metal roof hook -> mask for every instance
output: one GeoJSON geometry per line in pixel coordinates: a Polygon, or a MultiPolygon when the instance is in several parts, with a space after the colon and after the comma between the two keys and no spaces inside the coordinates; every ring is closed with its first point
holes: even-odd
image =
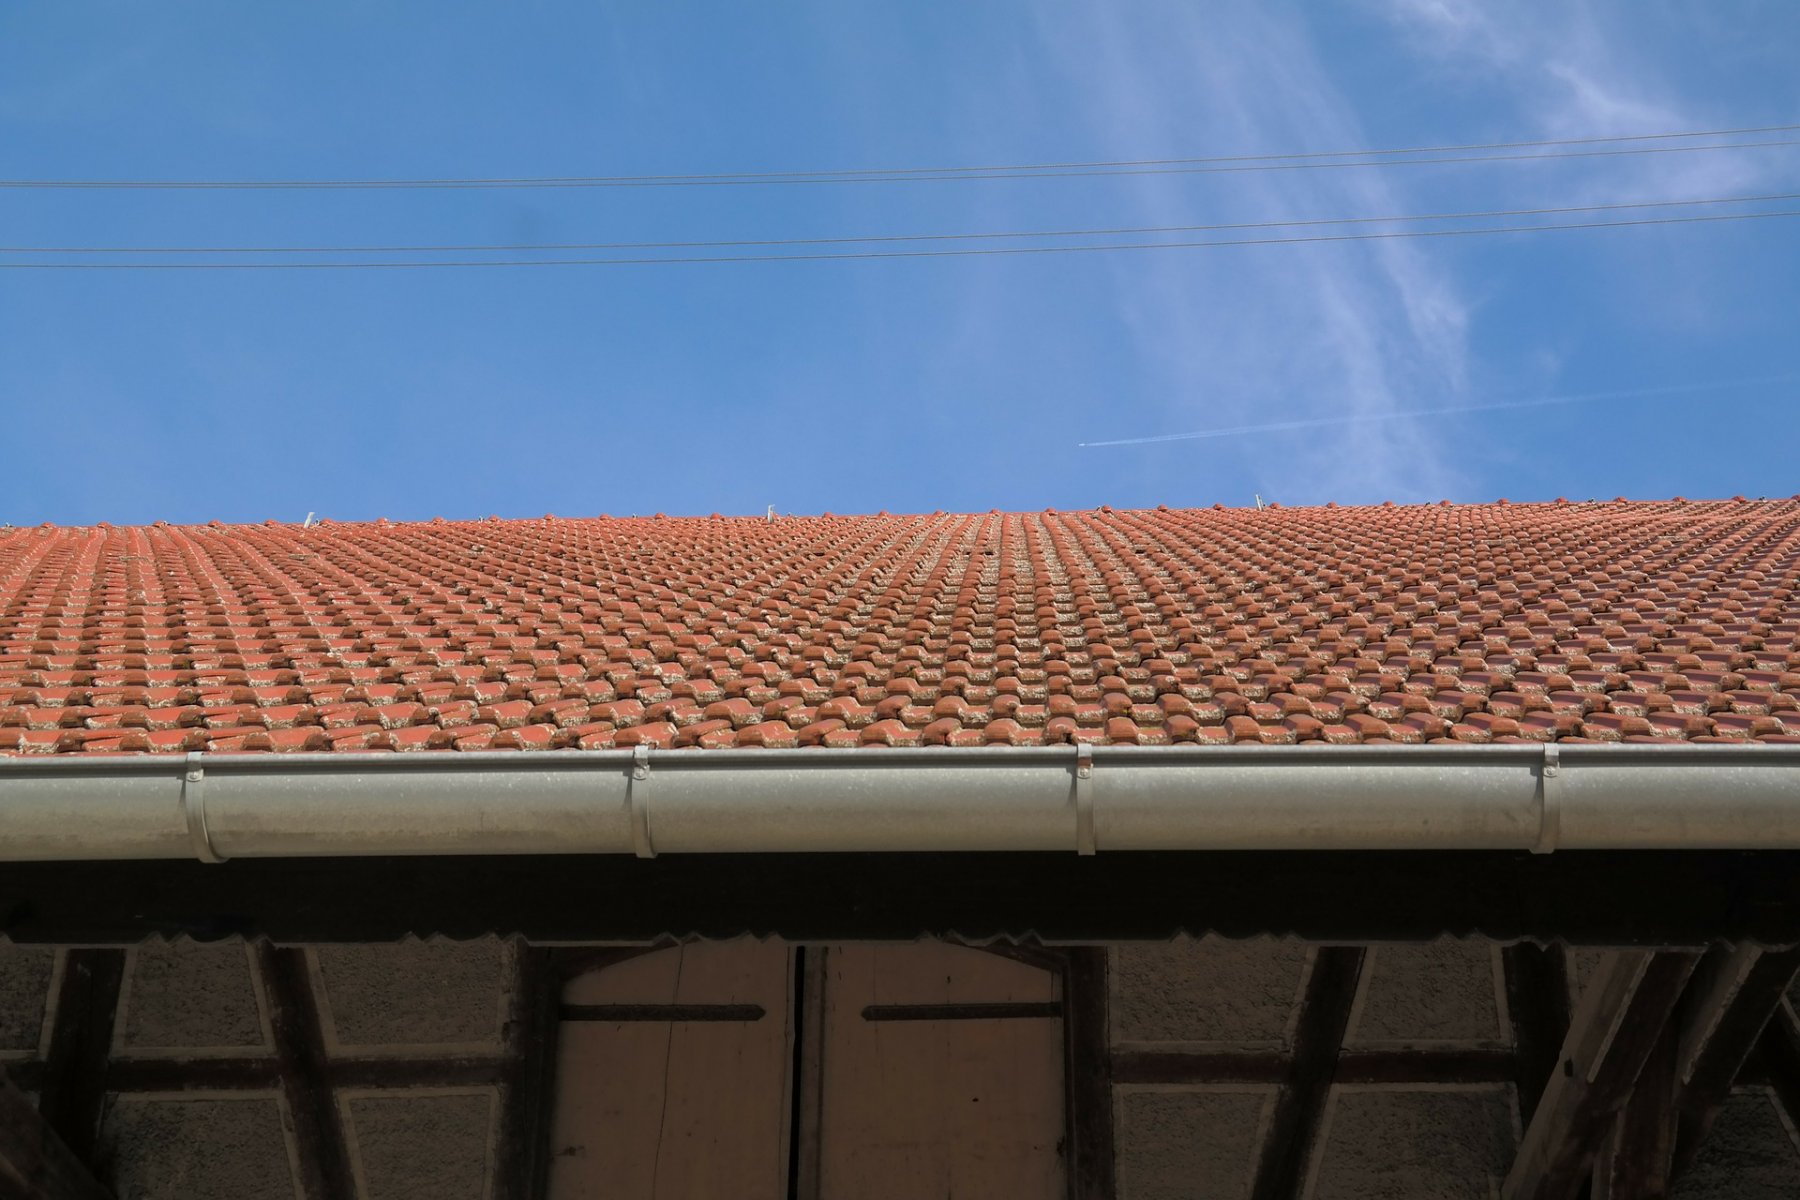
{"type": "Polygon", "coordinates": [[[1093,794],[1093,746],[1088,743],[1077,743],[1076,748],[1076,763],[1074,772],[1073,789],[1076,819],[1076,845],[1078,856],[1093,856],[1097,851],[1094,823],[1093,794]]]}
{"type": "Polygon", "coordinates": [[[626,801],[634,852],[638,858],[655,858],[656,852],[650,831],[649,794],[647,788],[650,776],[651,747],[645,743],[633,747],[630,776],[627,786],[626,801]]]}
{"type": "Polygon", "coordinates": [[[1535,854],[1549,854],[1557,849],[1561,834],[1563,787],[1558,746],[1553,742],[1546,742],[1543,748],[1543,757],[1539,775],[1539,826],[1537,838],[1531,850],[1535,854]]]}
{"type": "Polygon", "coordinates": [[[205,770],[200,752],[191,752],[184,756],[180,803],[192,846],[199,861],[215,864],[226,862],[226,858],[218,853],[212,842],[207,822],[205,803],[205,770]]]}

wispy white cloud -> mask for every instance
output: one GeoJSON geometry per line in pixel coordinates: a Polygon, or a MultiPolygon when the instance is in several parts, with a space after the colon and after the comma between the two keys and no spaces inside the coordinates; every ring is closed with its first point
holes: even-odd
{"type": "MultiPolygon", "coordinates": [[[[1510,101],[1506,117],[1538,137],[1595,136],[1704,128],[1736,124],[1727,113],[1702,112],[1671,88],[1664,73],[1642,57],[1643,37],[1635,35],[1645,15],[1639,5],[1599,6],[1583,3],[1531,6],[1483,4],[1477,0],[1373,0],[1372,7],[1426,56],[1459,73],[1469,74],[1510,101]]],[[[1673,198],[1730,194],[1755,189],[1782,170],[1783,156],[1750,152],[1655,155],[1609,162],[1604,171],[1587,171],[1576,183],[1575,193],[1585,198],[1651,195],[1673,198]]]]}
{"type": "MultiPolygon", "coordinates": [[[[1141,389],[1167,397],[1158,411],[1111,411],[1082,432],[1092,437],[1262,416],[1301,421],[1334,414],[1354,418],[1328,438],[1302,435],[1248,442],[1230,450],[1263,492],[1289,499],[1431,498],[1460,490],[1456,455],[1422,422],[1366,420],[1462,395],[1469,376],[1468,303],[1447,271],[1412,245],[1382,244],[1256,252],[1201,261],[1176,255],[1115,266],[1110,283],[1149,382],[1141,389]]],[[[1144,21],[1136,8],[1106,7],[1073,24],[1062,8],[1038,27],[1043,45],[1082,86],[1095,141],[1122,147],[1205,147],[1205,152],[1334,149],[1366,145],[1365,135],[1348,101],[1330,82],[1308,29],[1293,12],[1246,5],[1157,10],[1160,20],[1144,21]]],[[[1201,215],[1269,219],[1408,211],[1408,202],[1385,172],[1328,171],[1243,177],[1207,189],[1179,179],[1148,178],[1135,184],[1135,201],[1152,221],[1174,223],[1201,215]]]]}

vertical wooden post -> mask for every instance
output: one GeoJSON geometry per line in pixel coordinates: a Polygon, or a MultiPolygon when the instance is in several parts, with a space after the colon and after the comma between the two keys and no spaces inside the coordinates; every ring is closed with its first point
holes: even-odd
{"type": "Polygon", "coordinates": [[[1529,1126],[1537,1103],[1559,1061],[1560,1050],[1569,1025],[1570,1009],[1566,956],[1562,947],[1520,943],[1503,949],[1503,964],[1507,1000],[1518,1064],[1516,1091],[1522,1125],[1529,1126]]]}
{"type": "Polygon", "coordinates": [[[271,1023],[285,1097],[293,1124],[303,1187],[307,1200],[354,1200],[355,1189],[344,1131],[329,1078],[318,1003],[302,948],[278,948],[265,941],[257,943],[254,956],[269,999],[271,1023]]]}
{"type": "Polygon", "coordinates": [[[1111,1043],[1109,1020],[1109,952],[1103,945],[1068,949],[1063,981],[1063,1013],[1066,1050],[1065,1087],[1070,1142],[1067,1157],[1071,1200],[1111,1200],[1115,1192],[1115,1137],[1111,1043]]]}
{"type": "Polygon", "coordinates": [[[504,1076],[500,1091],[500,1138],[496,1157],[495,1200],[543,1200],[548,1188],[551,1129],[554,1109],[563,973],[554,951],[529,945],[519,938],[512,945],[513,981],[504,1036],[504,1076]]]}

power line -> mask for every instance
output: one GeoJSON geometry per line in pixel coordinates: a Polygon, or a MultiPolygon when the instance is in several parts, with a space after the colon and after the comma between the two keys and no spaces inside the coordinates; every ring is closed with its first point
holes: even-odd
{"type": "Polygon", "coordinates": [[[1800,375],[1783,375],[1566,395],[1531,397],[1451,407],[1394,410],[1298,419],[1195,431],[1077,443],[1078,448],[1134,446],[1193,440],[1204,440],[1274,432],[1284,432],[1412,418],[1488,412],[1625,399],[1646,399],[1795,382],[1800,375]]]}
{"type": "Polygon", "coordinates": [[[542,252],[629,249],[688,249],[935,242],[981,240],[1118,236],[1366,224],[1486,219],[1729,204],[1768,203],[1800,200],[1800,192],[1761,195],[1625,202],[1592,205],[1381,216],[1301,219],[1280,221],[1017,231],[767,239],[486,244],[259,246],[0,246],[0,254],[257,254],[542,252]]]}
{"type": "Polygon", "coordinates": [[[835,253],[521,260],[361,261],[248,263],[85,262],[67,263],[0,263],[0,270],[36,270],[201,271],[411,269],[588,266],[630,266],[772,262],[804,262],[1034,255],[1396,240],[1726,222],[1800,216],[1800,209],[1760,212],[1564,223],[1547,223],[1467,229],[1442,229],[1192,241],[1050,246],[878,251],[835,253]]]}
{"type": "Polygon", "coordinates": [[[660,187],[909,182],[1205,173],[1507,161],[1657,154],[1776,147],[1798,144],[1790,139],[1680,146],[1635,146],[1606,150],[1566,150],[1575,146],[1796,132],[1800,124],[1716,130],[1663,132],[1632,135],[1340,151],[1008,165],[666,175],[576,176],[463,178],[223,180],[0,179],[0,189],[177,190],[297,190],[660,187]],[[1471,154],[1467,151],[1543,149],[1541,153],[1471,154]],[[1322,159],[1361,159],[1337,163],[1322,159]]]}

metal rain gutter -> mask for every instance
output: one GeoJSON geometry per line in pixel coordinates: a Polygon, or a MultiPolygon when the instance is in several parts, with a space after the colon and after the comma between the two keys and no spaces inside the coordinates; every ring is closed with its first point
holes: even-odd
{"type": "Polygon", "coordinates": [[[486,752],[476,753],[131,756],[0,760],[0,861],[400,855],[746,853],[760,852],[1499,849],[1800,849],[1800,745],[1123,747],[486,752]]]}

